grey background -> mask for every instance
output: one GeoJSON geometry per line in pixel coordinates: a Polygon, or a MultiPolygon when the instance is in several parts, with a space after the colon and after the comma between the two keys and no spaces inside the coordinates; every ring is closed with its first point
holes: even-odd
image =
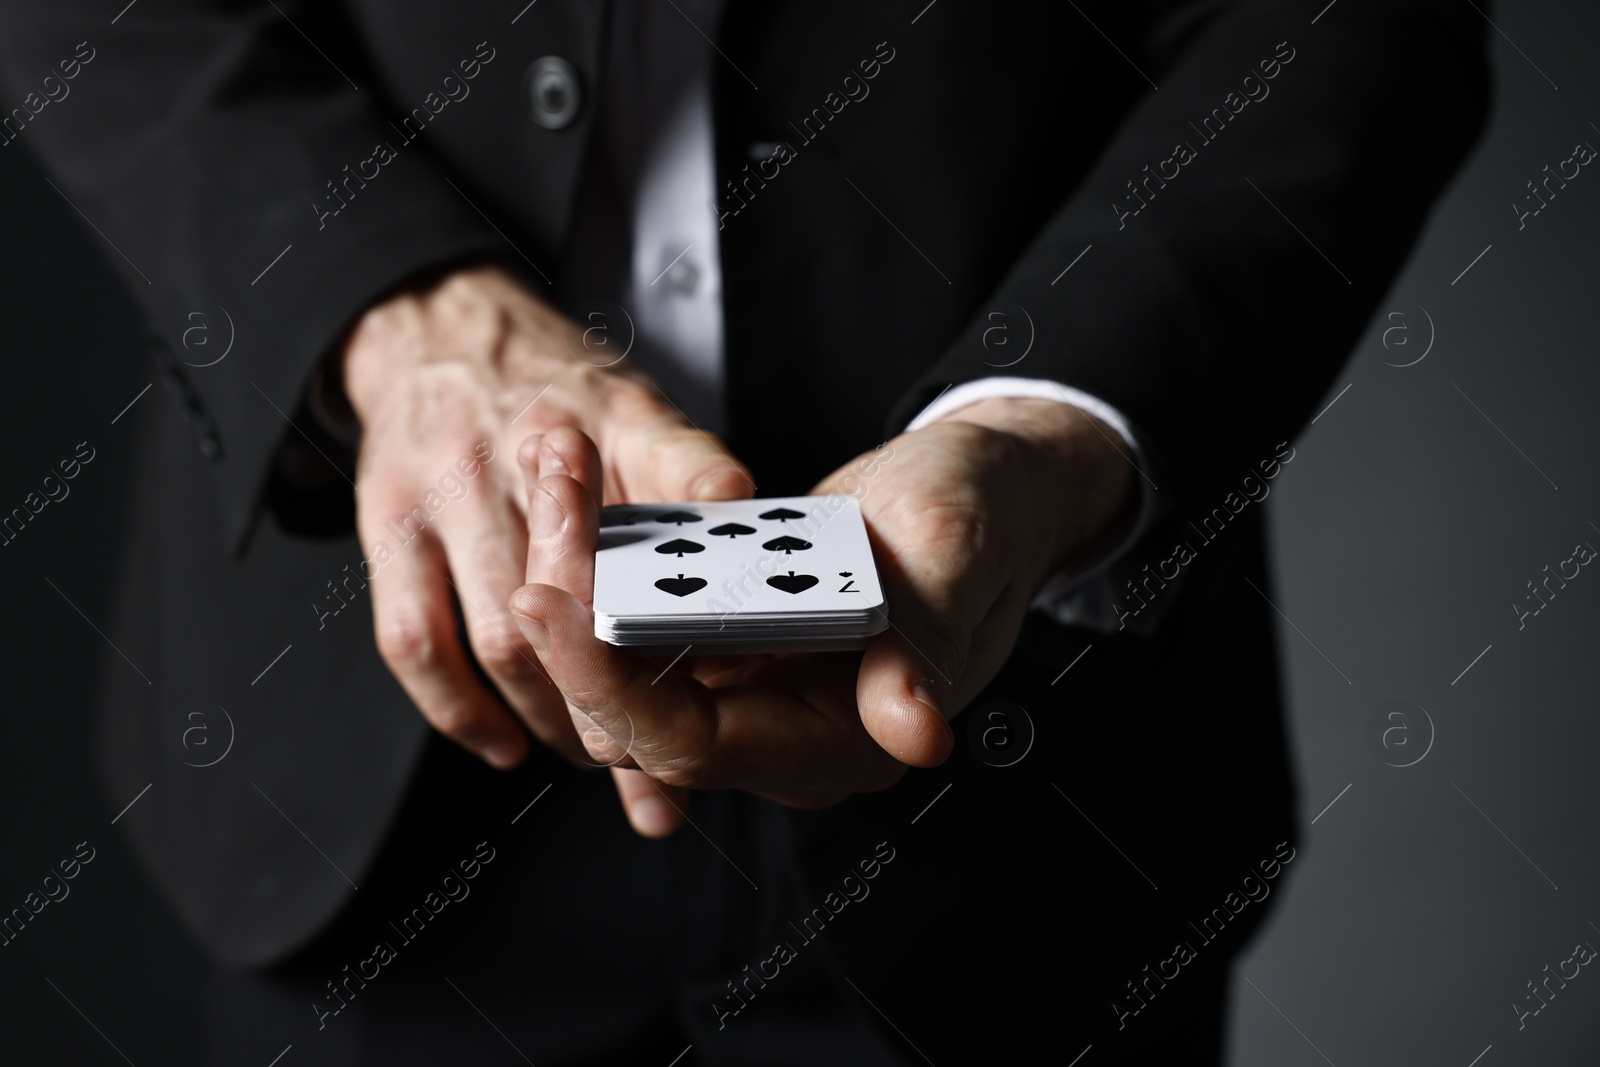
{"type": "MultiPolygon", "coordinates": [[[[1302,436],[1269,504],[1280,627],[1288,671],[1295,765],[1306,839],[1266,929],[1235,969],[1229,1061],[1236,1066],[1403,1065],[1593,1064],[1600,1055],[1600,974],[1587,967],[1520,1030],[1512,1002],[1528,1003],[1526,983],[1568,958],[1580,940],[1600,946],[1599,729],[1593,680],[1600,621],[1600,571],[1587,567],[1520,631],[1512,603],[1584,540],[1600,545],[1596,468],[1595,241],[1600,238],[1600,167],[1589,166],[1520,231],[1511,204],[1582,140],[1600,146],[1595,47],[1600,35],[1596,5],[1537,0],[1496,6],[1492,31],[1498,98],[1488,135],[1441,204],[1423,242],[1326,399],[1351,386],[1302,436]],[[1414,767],[1387,766],[1367,743],[1368,718],[1392,698],[1424,708],[1385,759],[1403,764],[1424,752],[1431,716],[1435,744],[1414,767]],[[1397,369],[1422,353],[1429,331],[1422,307],[1433,317],[1437,342],[1422,363],[1397,369]],[[1493,247],[1458,282],[1451,283],[1489,244],[1493,247]]],[[[1283,337],[1281,359],[1295,359],[1295,338],[1283,337]]]]}
{"type": "MultiPolygon", "coordinates": [[[[1269,501],[1285,659],[1305,832],[1302,851],[1277,883],[1269,926],[1237,967],[1229,1037],[1235,1067],[1335,1064],[1593,1064],[1600,1044],[1600,975],[1581,974],[1519,1033],[1513,1007],[1532,980],[1600,930],[1600,858],[1595,853],[1600,735],[1589,678],[1600,610],[1600,577],[1585,571],[1520,633],[1511,605],[1545,564],[1556,565],[1582,539],[1599,544],[1593,404],[1600,383],[1591,352],[1594,241],[1600,237],[1600,172],[1591,166],[1520,233],[1510,205],[1542,167],[1567,157],[1578,140],[1600,141],[1594,54],[1600,11],[1565,0],[1535,0],[1496,11],[1496,23],[1542,71],[1495,33],[1499,103],[1487,138],[1440,206],[1422,245],[1327,397],[1338,400],[1303,434],[1269,501]],[[1390,699],[1409,700],[1432,716],[1435,744],[1415,767],[1387,767],[1366,741],[1370,717],[1390,699]],[[1438,332],[1427,359],[1402,370],[1427,344],[1426,307],[1438,332]],[[1490,243],[1494,247],[1453,286],[1450,282],[1490,243]]],[[[131,307],[103,264],[104,247],[16,149],[0,154],[5,243],[0,258],[0,324],[8,388],[0,398],[0,510],[9,510],[85,438],[97,458],[0,556],[6,699],[0,721],[0,910],[8,910],[83,839],[99,850],[63,902],[51,905],[0,957],[7,1056],[46,1062],[119,1063],[95,1027],[135,1062],[195,1062],[203,1000],[200,960],[121,844],[89,769],[91,685],[128,472],[129,423],[110,420],[154,378],[131,307]]],[[[1225,693],[1200,712],[1229,730],[1225,693]]],[[[1407,741],[1425,748],[1427,725],[1417,720],[1407,741]]],[[[1296,338],[1282,338],[1280,359],[1296,359],[1296,338]]]]}

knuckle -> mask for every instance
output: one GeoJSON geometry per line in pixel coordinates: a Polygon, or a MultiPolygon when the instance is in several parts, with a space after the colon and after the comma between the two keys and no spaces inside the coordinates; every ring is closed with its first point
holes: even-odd
{"type": "Polygon", "coordinates": [[[704,751],[698,750],[680,754],[650,753],[647,746],[635,746],[633,753],[640,764],[652,778],[665,785],[685,789],[701,789],[712,788],[717,784],[713,779],[713,768],[704,751]]]}
{"type": "Polygon", "coordinates": [[[561,364],[556,373],[562,384],[562,392],[570,396],[584,398],[589,402],[599,404],[608,416],[630,419],[656,413],[656,406],[644,387],[636,382],[620,368],[602,368],[580,359],[572,359],[561,364]]]}
{"type": "Polygon", "coordinates": [[[587,754],[589,758],[586,762],[603,766],[615,766],[631,755],[629,746],[625,742],[615,738],[603,728],[592,721],[585,719],[579,725],[578,716],[573,715],[572,728],[577,738],[575,750],[580,756],[587,754]]]}
{"type": "Polygon", "coordinates": [[[406,513],[411,504],[408,499],[406,474],[402,469],[387,461],[375,461],[373,448],[365,448],[357,459],[356,496],[359,516],[376,530],[384,522],[406,513]]]}
{"type": "Polygon", "coordinates": [[[674,760],[649,766],[648,772],[650,776],[662,784],[683,789],[707,788],[707,775],[704,767],[698,760],[674,760]]]}
{"type": "Polygon", "coordinates": [[[949,680],[953,681],[961,677],[966,667],[968,658],[968,645],[951,631],[942,629],[931,634],[929,652],[934,664],[947,675],[949,680]]]}
{"type": "Polygon", "coordinates": [[[684,463],[704,462],[707,454],[716,455],[718,446],[714,437],[708,432],[689,426],[680,425],[671,428],[662,433],[653,443],[653,454],[664,460],[684,463]]]}
{"type": "Polygon", "coordinates": [[[517,641],[493,629],[487,629],[474,635],[473,640],[474,655],[485,671],[492,675],[505,676],[520,676],[529,670],[528,654],[517,641]]]}
{"type": "Polygon", "coordinates": [[[668,463],[677,457],[683,441],[681,429],[675,428],[657,435],[649,441],[646,453],[648,459],[653,466],[668,463]]]}
{"type": "Polygon", "coordinates": [[[457,702],[454,702],[424,710],[424,715],[435,729],[440,733],[455,740],[464,741],[471,740],[477,733],[480,725],[478,716],[470,706],[457,702]]]}
{"type": "Polygon", "coordinates": [[[376,642],[381,657],[388,666],[396,670],[424,668],[436,662],[439,654],[438,645],[429,625],[422,617],[408,613],[394,613],[379,620],[376,642]]]}
{"type": "Polygon", "coordinates": [[[608,728],[628,720],[626,714],[614,701],[610,689],[602,685],[570,682],[563,686],[563,693],[568,703],[594,724],[608,728]]]}
{"type": "Polygon", "coordinates": [[[727,460],[718,458],[719,465],[701,474],[692,481],[688,487],[693,497],[697,499],[736,496],[746,491],[748,483],[747,477],[743,470],[727,460]]]}
{"type": "Polygon", "coordinates": [[[921,539],[934,545],[962,546],[964,553],[980,552],[987,535],[980,508],[971,500],[951,499],[922,508],[917,518],[920,526],[921,539]]]}

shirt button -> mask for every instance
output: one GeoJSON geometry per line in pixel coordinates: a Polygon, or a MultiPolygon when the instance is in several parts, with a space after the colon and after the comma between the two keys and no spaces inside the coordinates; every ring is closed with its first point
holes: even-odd
{"type": "Polygon", "coordinates": [[[664,265],[658,278],[661,285],[668,290],[687,296],[696,292],[700,276],[700,269],[686,256],[687,248],[676,252],[669,249],[663,249],[661,258],[664,265]]]}
{"type": "Polygon", "coordinates": [[[528,68],[525,77],[525,89],[528,96],[531,117],[541,127],[558,131],[572,124],[580,110],[582,99],[579,77],[576,70],[564,59],[552,55],[538,58],[528,68]]]}

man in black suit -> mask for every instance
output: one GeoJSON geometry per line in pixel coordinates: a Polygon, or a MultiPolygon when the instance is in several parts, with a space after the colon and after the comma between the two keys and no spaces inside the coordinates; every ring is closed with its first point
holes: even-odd
{"type": "Polygon", "coordinates": [[[1039,5],[730,3],[713,24],[672,8],[710,46],[713,203],[724,370],[711,383],[672,360],[610,360],[616,290],[584,286],[639,251],[638,224],[617,223],[630,127],[613,90],[641,3],[305,4],[143,2],[115,14],[69,2],[5,13],[5,148],[39,152],[145,304],[165,390],[139,411],[147,441],[114,638],[154,684],[107,669],[104,771],[116,799],[155,784],[123,824],[186,924],[221,964],[255,970],[217,978],[211,1062],[264,1062],[287,1042],[309,1062],[428,1062],[441,1055],[577,1063],[689,1053],[703,1063],[1015,1061],[1039,1045],[1106,1063],[1218,1057],[1227,967],[1295,850],[1259,513],[1270,480],[1482,123],[1487,85],[1479,13],[1444,0],[1039,5]],[[753,494],[834,488],[861,496],[897,625],[863,653],[669,665],[630,658],[593,640],[584,598],[599,500],[708,500],[753,494]],[[185,715],[220,705],[238,722],[237,745],[209,768],[183,758],[185,715]],[[999,377],[1048,383],[1047,395],[995,393],[940,411],[942,393],[999,377]],[[188,344],[195,314],[233,342],[221,360],[188,344]],[[996,758],[989,723],[1031,733],[1024,756],[996,758]],[[567,767],[608,766],[634,834],[605,797],[606,778],[567,767]],[[1063,577],[1077,600],[1040,596],[1063,577]]]}

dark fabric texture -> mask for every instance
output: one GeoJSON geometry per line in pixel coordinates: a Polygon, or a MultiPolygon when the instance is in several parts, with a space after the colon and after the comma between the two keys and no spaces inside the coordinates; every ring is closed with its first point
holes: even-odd
{"type": "MultiPolygon", "coordinates": [[[[1312,25],[1321,4],[1282,0],[975,5],[832,0],[733,4],[717,28],[716,126],[731,440],[767,497],[800,491],[895,430],[947,385],[997,373],[1056,379],[1103,397],[1135,421],[1163,460],[1158,492],[1172,519],[1132,551],[1152,564],[1171,554],[1177,522],[1202,518],[1303,424],[1411,247],[1435,198],[1482,128],[1488,90],[1481,17],[1467,5],[1435,0],[1343,4],[1312,25]],[[985,342],[997,314],[1031,344],[1020,364],[985,342]]],[[[479,258],[509,262],[538,289],[557,292],[595,101],[560,131],[530,121],[522,77],[537,57],[563,56],[593,92],[607,4],[594,0],[330,3],[178,0],[139,4],[110,24],[102,4],[0,4],[0,88],[20,102],[59,60],[88,54],[64,99],[13,113],[0,152],[32,151],[109,245],[105,252],[147,312],[159,388],[137,411],[145,445],[112,638],[150,677],[107,671],[101,766],[116,803],[152,786],[121,824],[194,936],[224,964],[259,966],[321,952],[405,839],[397,813],[427,785],[424,724],[376,656],[365,594],[328,620],[309,607],[363,557],[335,443],[319,468],[305,396],[312,370],[371,301],[420,273],[479,258]],[[237,750],[208,770],[178,743],[192,713],[221,707],[237,725],[237,750]],[[190,312],[226,309],[238,347],[214,367],[178,359],[190,312]],[[470,95],[442,104],[443,79],[472,71],[470,95]],[[337,190],[383,142],[395,158],[337,190]],[[425,133],[402,128],[423,107],[425,133]]],[[[1254,905],[1137,1015],[1121,1017],[1126,987],[1293,830],[1269,604],[1260,522],[1256,508],[1198,549],[1154,636],[1088,634],[1036,619],[987,695],[1026,707],[1038,733],[1034,751],[1011,769],[984,765],[964,742],[950,764],[824,813],[783,816],[744,796],[706,798],[727,841],[806,907],[883,839],[900,857],[825,936],[880,1034],[967,1062],[1021,1062],[1043,1040],[1069,1058],[1087,1043],[1133,1062],[1174,1026],[1192,1063],[1215,1041],[1225,961],[1266,908],[1254,905]]],[[[595,878],[593,951],[615,960],[703,955],[697,972],[651,971],[716,1020],[703,978],[766,934],[772,911],[633,911],[637,887],[595,878]]],[[[591,785],[595,809],[547,845],[551,894],[593,848],[616,848],[617,882],[670,877],[649,857],[706,843],[626,844],[618,810],[591,785]]],[[[568,1019],[572,1033],[613,1026],[674,1035],[685,1026],[649,989],[633,1008],[615,972],[582,974],[615,1009],[568,1019]]],[[[711,862],[703,891],[737,897],[742,879],[711,862]]],[[[551,947],[552,969],[583,957],[576,937],[551,947]]]]}

